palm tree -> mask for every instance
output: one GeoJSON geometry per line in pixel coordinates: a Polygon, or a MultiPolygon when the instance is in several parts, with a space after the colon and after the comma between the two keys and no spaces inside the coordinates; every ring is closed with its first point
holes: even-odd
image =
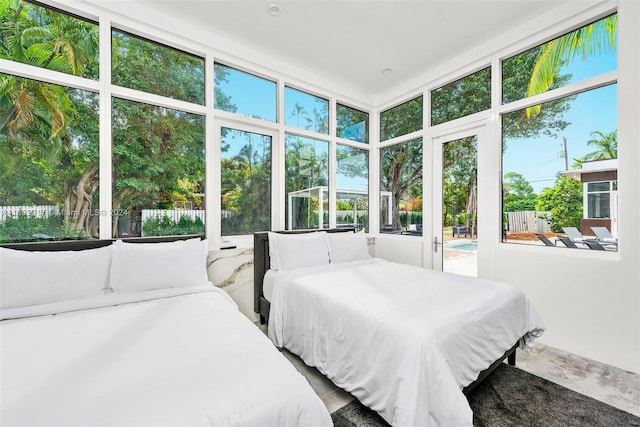
{"type": "MultiPolygon", "coordinates": [[[[616,49],[617,21],[617,15],[615,14],[595,22],[556,39],[552,40],[541,46],[539,53],[530,78],[527,90],[527,97],[546,92],[552,85],[557,76],[561,66],[572,62],[579,56],[584,60],[595,54],[616,49]]],[[[527,117],[535,116],[540,110],[540,104],[527,109],[527,117]]]]}
{"type": "Polygon", "coordinates": [[[600,160],[617,158],[617,131],[613,131],[606,134],[600,131],[595,131],[590,134],[593,138],[594,134],[596,137],[587,141],[587,144],[596,146],[599,150],[585,154],[582,160],[600,160]]]}

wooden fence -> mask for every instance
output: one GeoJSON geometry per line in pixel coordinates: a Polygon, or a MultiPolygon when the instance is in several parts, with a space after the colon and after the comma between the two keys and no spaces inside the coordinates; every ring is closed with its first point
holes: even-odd
{"type": "Polygon", "coordinates": [[[519,211],[517,212],[507,212],[508,218],[508,231],[513,232],[547,232],[551,231],[549,223],[547,219],[549,212],[525,211],[519,211]]]}

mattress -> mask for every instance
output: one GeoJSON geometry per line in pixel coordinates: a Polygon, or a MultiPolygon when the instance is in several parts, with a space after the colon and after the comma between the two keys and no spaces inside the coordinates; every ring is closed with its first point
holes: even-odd
{"type": "Polygon", "coordinates": [[[53,308],[56,314],[30,313],[0,322],[1,358],[1,385],[0,424],[4,426],[23,425],[110,425],[126,426],[161,425],[213,425],[236,426],[285,425],[332,425],[326,408],[305,379],[280,353],[262,332],[243,316],[225,292],[208,285],[206,288],[125,297],[126,301],[115,301],[120,297],[98,298],[86,305],[76,302],[53,308]]]}
{"type": "Polygon", "coordinates": [[[472,412],[461,390],[519,341],[524,349],[544,331],[544,325],[527,297],[519,290],[506,284],[451,274],[375,259],[278,272],[274,280],[268,335],[276,345],[285,347],[302,358],[306,364],[316,367],[337,385],[352,393],[365,405],[375,410],[390,424],[404,426],[472,426],[472,412]]]}

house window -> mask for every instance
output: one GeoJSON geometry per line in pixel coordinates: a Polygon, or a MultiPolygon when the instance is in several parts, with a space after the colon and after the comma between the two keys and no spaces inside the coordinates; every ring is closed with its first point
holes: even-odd
{"type": "Polygon", "coordinates": [[[611,194],[612,188],[618,188],[611,185],[618,182],[606,182],[592,182],[586,184],[587,190],[587,212],[588,218],[610,218],[611,214],[611,194]]]}
{"type": "Polygon", "coordinates": [[[343,138],[358,142],[367,143],[369,142],[369,114],[337,103],[337,136],[343,138]]]}
{"type": "Polygon", "coordinates": [[[329,101],[320,97],[285,86],[284,103],[285,101],[285,125],[324,134],[329,134],[329,101]]]}
{"type": "MultiPolygon", "coordinates": [[[[400,234],[405,231],[422,229],[422,178],[423,174],[422,159],[422,139],[418,138],[410,141],[399,143],[380,149],[380,232],[400,234]]],[[[414,236],[420,233],[409,233],[414,236]]]]}
{"type": "Polygon", "coordinates": [[[196,56],[113,28],[112,33],[112,82],[117,85],[175,99],[204,105],[204,59],[196,56]]]}
{"type": "Polygon", "coordinates": [[[328,142],[292,134],[286,134],[285,140],[286,148],[285,167],[286,171],[285,176],[285,206],[287,229],[293,230],[300,229],[329,228],[328,207],[328,142]]]}
{"type": "Polygon", "coordinates": [[[423,97],[420,96],[414,99],[387,110],[380,113],[380,140],[383,141],[411,133],[423,129],[423,97]]]}
{"type": "Polygon", "coordinates": [[[99,217],[101,213],[98,202],[99,180],[99,117],[99,96],[93,93],[0,73],[0,86],[6,90],[0,97],[0,117],[5,118],[0,125],[0,243],[52,240],[99,237],[99,217]]]}
{"type": "Polygon", "coordinates": [[[436,125],[482,111],[489,109],[491,106],[491,68],[488,67],[484,69],[441,87],[431,92],[431,124],[436,125]]]}
{"type": "Polygon", "coordinates": [[[272,141],[270,136],[239,130],[222,128],[221,177],[221,200],[222,218],[221,223],[223,236],[250,234],[256,231],[270,230],[271,226],[271,145],[272,141]]]}
{"type": "Polygon", "coordinates": [[[204,117],[193,114],[152,105],[115,98],[113,104],[113,190],[112,204],[113,232],[116,237],[204,234],[204,208],[203,204],[205,167],[204,152],[204,117]]]}
{"type": "Polygon", "coordinates": [[[250,117],[276,122],[276,104],[277,86],[275,82],[220,64],[215,63],[215,108],[244,115],[250,117]]]}
{"type": "Polygon", "coordinates": [[[361,149],[342,145],[338,145],[336,155],[337,159],[336,190],[336,204],[337,202],[336,222],[337,226],[354,226],[360,230],[363,229],[368,230],[368,202],[369,154],[368,150],[361,149]]]}

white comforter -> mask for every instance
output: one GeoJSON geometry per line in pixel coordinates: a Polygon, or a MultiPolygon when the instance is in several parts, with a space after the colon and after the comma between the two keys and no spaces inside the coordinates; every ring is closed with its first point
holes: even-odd
{"type": "Polygon", "coordinates": [[[308,365],[315,366],[336,384],[352,393],[365,405],[375,410],[393,426],[472,426],[472,412],[461,389],[476,379],[478,375],[522,337],[521,346],[527,346],[545,330],[543,324],[529,301],[522,292],[508,285],[373,259],[346,263],[279,272],[275,278],[268,330],[269,336],[277,346],[283,346],[300,356],[308,365]]]}
{"type": "Polygon", "coordinates": [[[187,294],[156,299],[124,297],[129,302],[113,306],[82,309],[77,301],[65,307],[57,307],[59,314],[0,321],[1,359],[1,385],[0,422],[2,426],[25,425],[137,426],[148,425],[276,426],[331,425],[331,419],[324,405],[306,381],[255,326],[241,314],[223,291],[208,286],[205,292],[184,290],[187,294]]]}

